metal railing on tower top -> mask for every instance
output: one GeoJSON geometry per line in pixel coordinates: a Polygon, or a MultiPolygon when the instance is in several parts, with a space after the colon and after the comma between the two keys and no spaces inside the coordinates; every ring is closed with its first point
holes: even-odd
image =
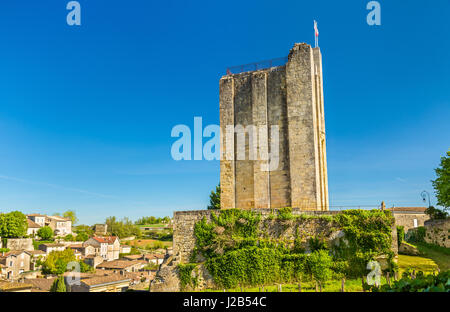
{"type": "Polygon", "coordinates": [[[286,57],[274,58],[275,59],[266,60],[254,63],[247,64],[230,67],[227,68],[226,73],[227,75],[243,73],[244,72],[256,71],[258,70],[281,66],[285,65],[288,60],[288,59],[287,55],[286,57]]]}

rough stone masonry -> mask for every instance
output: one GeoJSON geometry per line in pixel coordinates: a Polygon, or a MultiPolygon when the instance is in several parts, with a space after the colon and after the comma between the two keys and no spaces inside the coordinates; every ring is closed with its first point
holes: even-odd
{"type": "MultiPolygon", "coordinates": [[[[272,125],[277,125],[279,130],[279,165],[275,170],[263,171],[261,165],[269,161],[261,159],[239,159],[236,143],[238,134],[228,136],[222,135],[222,155],[230,155],[234,157],[223,157],[220,164],[221,202],[221,209],[238,208],[242,209],[291,207],[306,211],[325,211],[329,210],[326,154],[321,52],[319,48],[313,48],[308,44],[300,43],[291,48],[286,65],[266,69],[223,76],[220,81],[220,121],[222,134],[226,133],[226,127],[242,125],[246,130],[248,126],[266,126],[270,130],[272,125]]],[[[246,132],[245,149],[247,156],[251,147],[250,136],[246,132]]],[[[267,138],[266,146],[271,147],[271,134],[267,138]]]]}

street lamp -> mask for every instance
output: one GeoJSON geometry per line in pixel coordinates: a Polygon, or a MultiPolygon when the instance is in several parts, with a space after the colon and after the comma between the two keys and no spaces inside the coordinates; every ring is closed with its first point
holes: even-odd
{"type": "Polygon", "coordinates": [[[431,207],[430,198],[430,194],[426,191],[425,190],[421,192],[421,195],[424,202],[426,202],[426,198],[428,195],[428,200],[429,206],[427,207],[431,207]]]}

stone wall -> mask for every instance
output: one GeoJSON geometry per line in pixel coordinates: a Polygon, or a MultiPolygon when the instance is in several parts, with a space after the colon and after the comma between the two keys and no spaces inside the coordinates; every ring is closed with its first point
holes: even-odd
{"type": "MultiPolygon", "coordinates": [[[[180,286],[177,265],[181,263],[189,263],[195,246],[196,239],[194,233],[194,229],[195,223],[205,218],[210,222],[212,213],[220,214],[221,210],[199,210],[197,211],[182,211],[174,212],[173,225],[173,255],[165,259],[158,272],[155,278],[150,285],[150,291],[154,292],[169,291],[178,291],[180,286]]],[[[260,222],[260,231],[266,235],[274,238],[292,241],[295,239],[297,230],[305,245],[309,237],[321,236],[328,242],[334,243],[345,235],[340,229],[336,228],[334,224],[325,219],[317,218],[306,218],[300,223],[290,220],[281,221],[268,217],[277,213],[276,209],[261,208],[252,210],[260,213],[264,222],[260,222]]],[[[198,271],[199,289],[206,288],[214,287],[211,277],[203,265],[200,265],[198,271]]],[[[338,211],[304,211],[295,207],[292,211],[292,215],[329,216],[341,213],[338,211]]],[[[398,253],[397,234],[395,224],[392,227],[392,249],[396,255],[398,253]]],[[[381,255],[379,262],[383,260],[381,255]]]]}
{"type": "Polygon", "coordinates": [[[7,241],[6,248],[10,249],[11,250],[23,250],[30,251],[34,250],[33,241],[31,238],[8,238],[7,241]]]}
{"type": "Polygon", "coordinates": [[[395,219],[395,222],[396,226],[403,226],[406,234],[410,229],[411,229],[422,226],[424,226],[425,222],[426,221],[430,219],[430,218],[427,214],[421,213],[406,213],[408,212],[402,213],[394,212],[393,215],[395,219]],[[417,223],[416,227],[414,220],[416,220],[417,223]]]}
{"type": "Polygon", "coordinates": [[[425,242],[428,243],[438,245],[444,247],[450,248],[450,218],[445,220],[430,220],[425,222],[425,227],[426,231],[425,238],[425,242]]]}
{"type": "Polygon", "coordinates": [[[287,65],[256,71],[224,76],[220,81],[220,121],[222,134],[221,149],[223,153],[221,164],[221,207],[225,209],[238,207],[242,209],[295,207],[304,210],[328,210],[328,197],[322,75],[322,57],[319,49],[306,44],[296,44],[289,53],[287,65]],[[275,138],[270,127],[275,125],[279,127],[278,146],[279,161],[277,169],[268,171],[262,170],[262,165],[267,165],[268,161],[261,158],[261,154],[273,152],[271,144],[275,138]],[[227,136],[227,126],[240,126],[248,131],[252,131],[248,126],[267,127],[267,137],[256,131],[253,135],[253,142],[250,141],[250,136],[247,131],[244,138],[236,134],[227,136]],[[245,159],[239,158],[239,141],[244,139],[245,159]],[[254,142],[258,143],[255,151],[258,156],[251,159],[250,152],[254,150],[254,142]],[[268,151],[260,149],[263,144],[268,147],[268,151]]]}

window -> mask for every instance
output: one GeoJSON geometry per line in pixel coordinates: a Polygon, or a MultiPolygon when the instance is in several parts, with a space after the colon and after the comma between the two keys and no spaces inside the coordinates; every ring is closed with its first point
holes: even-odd
{"type": "Polygon", "coordinates": [[[418,223],[417,219],[415,219],[413,220],[414,228],[417,228],[418,227],[418,223]]]}
{"type": "Polygon", "coordinates": [[[20,266],[23,267],[24,266],[24,262],[22,261],[21,260],[20,266]]]}

